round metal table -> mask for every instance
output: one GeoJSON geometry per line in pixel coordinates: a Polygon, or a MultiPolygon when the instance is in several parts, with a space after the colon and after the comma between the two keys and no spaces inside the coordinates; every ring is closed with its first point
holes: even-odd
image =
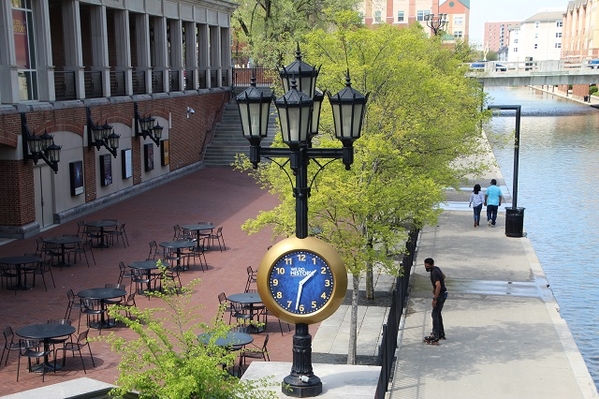
{"type": "Polygon", "coordinates": [[[16,334],[22,338],[43,340],[45,353],[44,358],[44,362],[38,365],[32,366],[32,371],[39,372],[43,372],[42,368],[46,368],[46,370],[53,371],[60,369],[63,365],[56,365],[56,366],[48,361],[48,355],[50,352],[50,339],[53,338],[72,335],[76,331],[75,327],[67,324],[50,323],[46,324],[32,324],[21,328],[16,331],[16,334]]]}
{"type": "Polygon", "coordinates": [[[14,267],[17,275],[17,284],[10,288],[15,290],[20,289],[27,290],[25,289],[31,288],[27,284],[25,271],[30,267],[25,265],[37,263],[42,261],[41,257],[33,256],[11,256],[7,257],[0,258],[0,264],[4,264],[9,265],[14,267]]]}
{"type": "Polygon", "coordinates": [[[52,237],[44,238],[42,242],[55,245],[60,245],[61,257],[61,261],[53,265],[59,267],[70,267],[71,265],[69,262],[65,261],[66,247],[68,245],[80,244],[82,241],[80,237],[74,236],[58,236],[52,237]]]}
{"type": "Polygon", "coordinates": [[[106,310],[106,305],[104,300],[109,299],[118,298],[126,296],[126,291],[122,289],[114,288],[107,288],[92,288],[83,290],[78,292],[77,295],[81,298],[91,299],[100,301],[102,311],[100,315],[100,321],[95,323],[90,323],[89,327],[98,329],[99,328],[109,328],[115,325],[115,321],[106,320],[105,316],[106,310]]]}

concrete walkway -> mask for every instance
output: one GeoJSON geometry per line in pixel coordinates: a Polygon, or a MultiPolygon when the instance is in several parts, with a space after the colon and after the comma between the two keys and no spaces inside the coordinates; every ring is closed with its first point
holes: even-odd
{"type": "MultiPolygon", "coordinates": [[[[559,316],[559,309],[531,244],[527,238],[510,238],[505,235],[505,210],[501,207],[497,228],[487,227],[484,206],[481,227],[473,228],[472,212],[468,207],[469,190],[448,195],[451,199],[436,226],[426,227],[420,237],[408,309],[402,327],[395,373],[389,397],[407,399],[446,398],[598,398],[597,391],[565,321],[559,316]],[[426,257],[434,257],[436,265],[444,271],[449,294],[443,313],[444,322],[447,339],[436,346],[423,344],[423,337],[431,332],[431,283],[422,263],[426,257]]],[[[499,182],[505,194],[506,190],[504,181],[499,182]]],[[[489,186],[487,182],[480,182],[483,187],[489,186]]]]}

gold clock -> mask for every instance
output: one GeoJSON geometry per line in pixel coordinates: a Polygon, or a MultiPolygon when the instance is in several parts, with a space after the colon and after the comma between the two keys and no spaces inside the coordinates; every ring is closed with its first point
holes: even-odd
{"type": "Polygon", "coordinates": [[[347,289],[347,274],[343,261],[334,248],[327,243],[314,237],[309,237],[302,239],[292,237],[284,240],[271,247],[262,260],[257,273],[257,286],[262,301],[273,314],[282,320],[293,323],[313,324],[322,321],[334,313],[342,303],[347,289]]]}

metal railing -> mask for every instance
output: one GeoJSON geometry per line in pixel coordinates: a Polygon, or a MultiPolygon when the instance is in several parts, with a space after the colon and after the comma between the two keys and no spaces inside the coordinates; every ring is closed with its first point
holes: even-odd
{"type": "Polygon", "coordinates": [[[153,70],[152,73],[152,92],[155,93],[161,93],[165,92],[164,85],[164,71],[162,70],[153,70]]]}
{"type": "Polygon", "coordinates": [[[273,83],[273,72],[263,67],[243,68],[233,67],[232,71],[233,83],[233,87],[245,87],[250,86],[252,76],[254,75],[256,79],[256,85],[270,87],[273,83]]]}
{"type": "Polygon", "coordinates": [[[76,100],[76,78],[75,71],[54,71],[54,75],[55,97],[57,101],[76,100]]]}
{"type": "Polygon", "coordinates": [[[387,392],[395,358],[395,354],[397,347],[397,340],[401,318],[404,308],[407,303],[410,275],[416,252],[419,230],[415,229],[410,232],[408,241],[406,243],[407,254],[403,258],[402,262],[403,268],[403,275],[397,278],[395,289],[392,295],[392,301],[388,316],[387,323],[383,325],[382,339],[379,351],[379,363],[381,370],[374,399],[384,399],[387,392]]]}
{"type": "Polygon", "coordinates": [[[84,75],[85,97],[88,98],[98,98],[103,96],[102,87],[102,71],[84,71],[84,75]]]}
{"type": "Polygon", "coordinates": [[[133,94],[143,94],[147,93],[146,88],[146,78],[145,80],[146,73],[144,70],[140,70],[134,69],[132,72],[132,78],[133,94]]]}
{"type": "Polygon", "coordinates": [[[126,86],[125,81],[126,71],[110,71],[110,78],[111,96],[126,96],[126,86]]]}

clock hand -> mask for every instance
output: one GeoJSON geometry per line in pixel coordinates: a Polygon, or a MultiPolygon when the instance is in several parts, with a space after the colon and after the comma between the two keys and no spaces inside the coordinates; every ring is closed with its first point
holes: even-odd
{"type": "Polygon", "coordinates": [[[300,297],[301,299],[301,294],[303,289],[303,285],[316,273],[316,270],[314,270],[310,273],[299,282],[298,290],[295,309],[297,311],[299,307],[300,297]]]}

